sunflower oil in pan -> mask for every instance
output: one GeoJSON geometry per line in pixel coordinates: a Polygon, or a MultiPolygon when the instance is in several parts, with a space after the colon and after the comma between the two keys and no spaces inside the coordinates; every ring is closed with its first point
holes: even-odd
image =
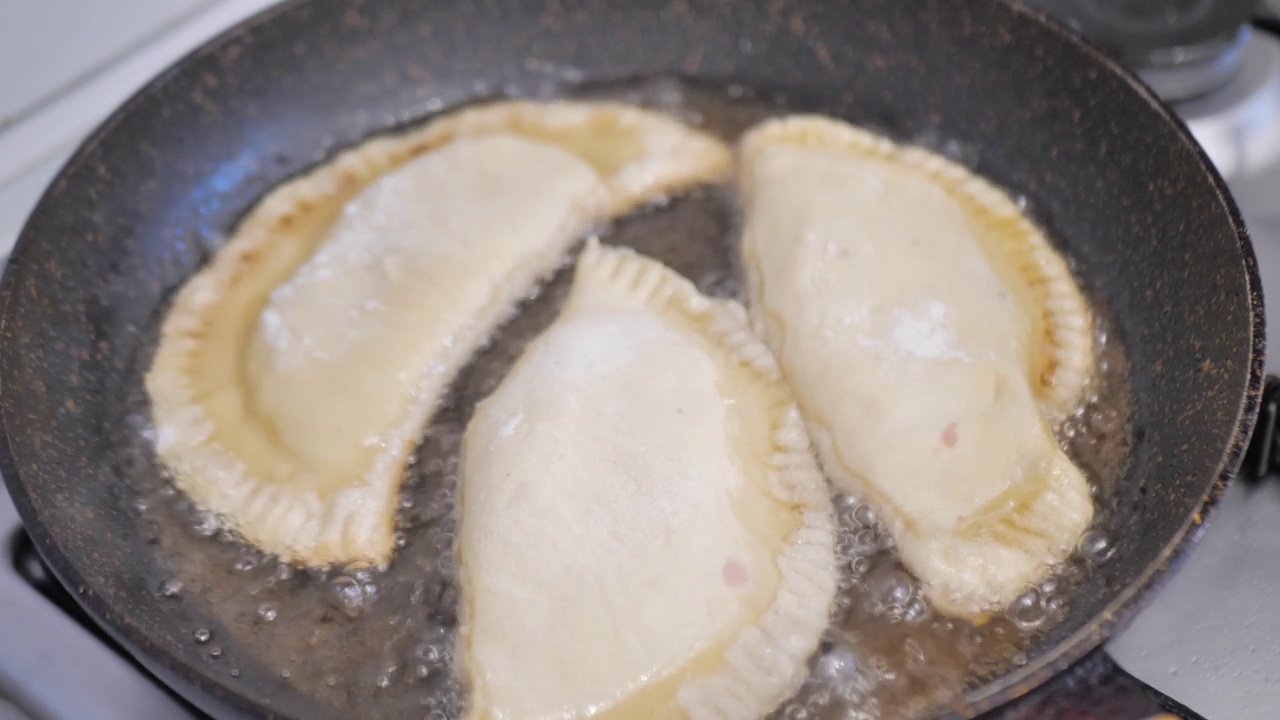
{"type": "MultiPolygon", "coordinates": [[[[572,279],[567,265],[536,293],[460,374],[430,425],[407,473],[396,520],[397,554],[385,572],[356,567],[322,570],[293,568],[254,551],[175,491],[154,463],[143,380],[163,312],[158,309],[149,347],[138,353],[128,396],[120,400],[113,449],[113,465],[138,491],[132,507],[160,559],[152,585],[165,602],[183,602],[200,621],[187,630],[191,651],[231,679],[251,674],[311,696],[326,715],[443,720],[462,716],[467,694],[454,672],[454,634],[459,620],[454,547],[457,524],[456,484],[462,433],[475,403],[494,389],[528,343],[553,321],[572,279]]],[[[1097,505],[1095,527],[1082,540],[1082,551],[1066,567],[978,626],[935,615],[915,581],[896,560],[893,544],[872,507],[846,495],[835,495],[841,584],[830,627],[800,692],[772,714],[787,720],[924,718],[965,691],[1026,663],[1049,644],[1094,563],[1103,562],[1112,550],[1107,535],[1129,456],[1130,418],[1127,363],[1104,308],[1097,308],[1100,377],[1088,406],[1062,427],[1059,438],[1092,481],[1097,505]]],[[[737,257],[738,213],[731,187],[703,189],[623,219],[599,233],[603,242],[631,246],[670,265],[712,296],[744,299],[737,257]]],[[[713,88],[663,77],[596,88],[580,95],[617,99],[663,110],[732,140],[755,122],[791,110],[786,102],[740,85],[713,88]]],[[[961,161],[973,163],[976,149],[928,135],[916,141],[961,161]]]]}

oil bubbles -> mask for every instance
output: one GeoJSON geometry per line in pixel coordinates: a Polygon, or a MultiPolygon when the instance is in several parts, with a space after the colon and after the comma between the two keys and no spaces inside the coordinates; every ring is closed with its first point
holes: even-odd
{"type": "Polygon", "coordinates": [[[1024,631],[1033,631],[1044,623],[1049,616],[1038,590],[1030,589],[1013,601],[1008,611],[1008,616],[1017,628],[1024,631]]]}
{"type": "Polygon", "coordinates": [[[896,565],[888,565],[875,570],[867,581],[867,602],[870,615],[882,617],[892,622],[920,623],[930,616],[930,607],[915,579],[896,565]]]}
{"type": "Polygon", "coordinates": [[[372,573],[366,570],[359,570],[354,572],[340,574],[330,580],[328,584],[327,599],[331,605],[351,619],[359,618],[369,609],[377,598],[379,591],[378,583],[374,581],[372,573]]]}
{"type": "Polygon", "coordinates": [[[1091,529],[1082,536],[1079,545],[1079,550],[1081,554],[1087,561],[1100,562],[1109,558],[1113,554],[1114,549],[1106,533],[1097,529],[1091,529]]]}
{"type": "Polygon", "coordinates": [[[184,587],[183,581],[176,578],[170,578],[162,581],[158,586],[157,593],[160,597],[168,599],[176,599],[180,598],[184,587]]]}

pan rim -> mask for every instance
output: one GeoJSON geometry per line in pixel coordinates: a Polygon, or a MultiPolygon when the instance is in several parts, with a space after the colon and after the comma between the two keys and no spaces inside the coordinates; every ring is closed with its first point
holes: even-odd
{"type": "MultiPolygon", "coordinates": [[[[111,606],[91,589],[57,542],[38,519],[38,512],[19,471],[12,445],[4,405],[0,401],[0,474],[24,528],[40,556],[57,579],[94,622],[150,673],[197,708],[212,716],[230,709],[241,717],[256,717],[261,706],[240,693],[221,693],[222,684],[214,673],[200,671],[171,652],[153,644],[146,633],[123,616],[115,621],[111,606]],[[203,687],[208,694],[187,693],[184,687],[169,681],[170,676],[203,687]],[[227,705],[219,707],[208,701],[214,698],[227,705]]],[[[15,268],[20,266],[25,256],[32,221],[58,194],[65,177],[76,168],[140,105],[192,65],[249,32],[307,4],[311,0],[282,0],[250,15],[218,32],[171,63],[136,90],[91,131],[58,170],[27,217],[0,276],[0,343],[8,332],[9,309],[16,291],[15,268]]],[[[3,373],[0,373],[0,397],[3,393],[3,373]]]]}
{"type": "Polygon", "coordinates": [[[1129,623],[1181,567],[1199,541],[1227,487],[1239,472],[1259,415],[1265,375],[1265,312],[1261,279],[1250,234],[1223,177],[1180,117],[1130,70],[1049,14],[1013,0],[996,0],[1016,13],[1037,21],[1063,41],[1075,46],[1125,83],[1159,118],[1175,127],[1180,142],[1194,154],[1201,171],[1209,177],[1221,208],[1226,210],[1244,264],[1250,313],[1250,360],[1248,376],[1234,424],[1235,430],[1230,444],[1225,448],[1195,511],[1183,523],[1158,556],[1087,623],[1062,640],[1033,663],[1009,672],[996,680],[965,693],[961,706],[951,709],[956,717],[970,718],[1010,702],[1044,684],[1107,642],[1113,634],[1129,623]]]}
{"type": "MultiPolygon", "coordinates": [[[[1002,705],[1038,687],[1097,648],[1138,613],[1158,589],[1175,574],[1198,541],[1217,504],[1238,471],[1257,420],[1265,374],[1265,321],[1261,279],[1249,233],[1224,181],[1182,120],[1130,71],[1049,15],[1011,0],[991,0],[1012,12],[1041,25],[1065,43],[1071,45],[1128,85],[1159,119],[1173,126],[1183,147],[1192,152],[1202,173],[1206,173],[1234,232],[1244,265],[1251,321],[1249,372],[1235,420],[1234,433],[1206,484],[1197,511],[1189,516],[1154,561],[1133,579],[1096,615],[1033,662],[965,693],[942,716],[969,718],[1002,705]]],[[[153,645],[148,635],[126,618],[116,616],[107,601],[89,589],[71,561],[38,518],[37,508],[21,477],[11,441],[6,413],[0,404],[0,474],[37,549],[58,578],[90,616],[153,674],[202,686],[210,695],[194,696],[174,687],[194,704],[211,713],[226,708],[212,707],[205,701],[214,696],[236,713],[255,715],[262,707],[241,693],[221,693],[221,677],[190,664],[161,646],[153,645]]],[[[296,11],[309,0],[285,0],[232,25],[182,57],[142,86],[94,129],[49,184],[24,226],[0,280],[0,341],[8,331],[9,310],[16,292],[15,267],[21,267],[29,245],[30,223],[58,194],[65,177],[91,154],[138,105],[162,89],[189,66],[259,26],[296,11]]]]}

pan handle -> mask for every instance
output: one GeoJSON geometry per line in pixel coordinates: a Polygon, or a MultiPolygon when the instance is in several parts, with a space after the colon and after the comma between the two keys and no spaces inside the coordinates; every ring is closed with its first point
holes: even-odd
{"type": "Polygon", "coordinates": [[[1274,474],[1280,474],[1280,377],[1268,375],[1265,380],[1258,420],[1245,458],[1243,471],[1257,477],[1263,477],[1274,474]]]}
{"type": "Polygon", "coordinates": [[[983,716],[979,720],[1205,720],[1202,717],[1134,677],[1118,666],[1103,649],[1098,649],[1027,695],[983,716]]]}

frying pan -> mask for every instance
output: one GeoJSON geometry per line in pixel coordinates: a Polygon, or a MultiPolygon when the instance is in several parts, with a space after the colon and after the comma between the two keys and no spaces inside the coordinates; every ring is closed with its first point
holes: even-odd
{"type": "MultiPolygon", "coordinates": [[[[262,659],[284,645],[303,666],[326,654],[266,621],[220,610],[245,605],[218,584],[229,576],[178,556],[193,543],[146,507],[163,501],[178,514],[182,500],[147,484],[158,475],[150,457],[135,447],[146,431],[135,401],[158,321],[175,288],[215,251],[239,216],[270,187],[363,138],[461,104],[502,94],[572,94],[576,87],[672,76],[711,86],[757,89],[794,108],[838,115],[905,140],[932,142],[1018,195],[1068,255],[1083,286],[1110,318],[1129,365],[1128,458],[1103,521],[1115,547],[1071,591],[1063,617],[1015,654],[975,667],[938,714],[967,718],[997,708],[1002,717],[1140,717],[1155,711],[1154,698],[1095,651],[1184,556],[1241,461],[1256,421],[1263,382],[1263,319],[1260,283],[1246,232],[1219,176],[1177,120],[1139,83],[1095,50],[1036,13],[1000,0],[773,0],[761,4],[708,0],[498,0],[451,2],[313,0],[287,3],[252,19],[198,50],[148,85],[93,134],[58,176],[28,221],[4,275],[0,321],[0,468],[39,553],[92,617],[158,677],[208,713],[227,718],[421,717],[431,711],[431,692],[409,692],[402,668],[366,684],[364,665],[343,666],[370,651],[361,638],[414,623],[395,596],[382,597],[363,619],[325,610],[298,622],[348,650],[326,682],[307,682],[262,659]]],[[[269,597],[275,581],[323,585],[326,578],[301,573],[290,580],[254,575],[248,594],[269,597]]],[[[208,554],[252,576],[257,559],[234,561],[234,545],[210,540],[208,554]]]]}

